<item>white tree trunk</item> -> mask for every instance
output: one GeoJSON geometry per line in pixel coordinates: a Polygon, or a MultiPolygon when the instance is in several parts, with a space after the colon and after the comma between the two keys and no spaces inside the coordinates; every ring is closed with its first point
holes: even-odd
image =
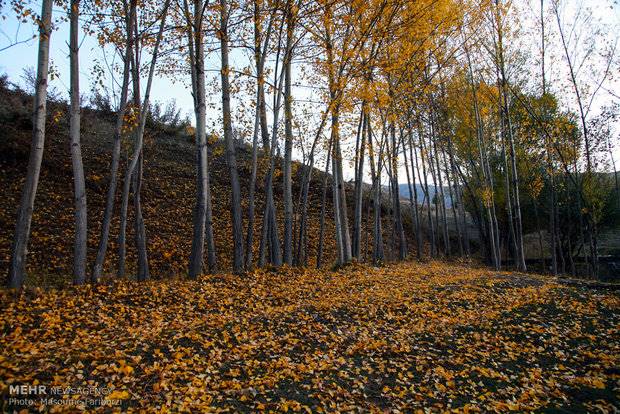
{"type": "Polygon", "coordinates": [[[87,204],[84,171],[82,159],[80,136],[80,103],[79,80],[79,43],[78,39],[79,23],[79,0],[71,0],[70,9],[70,40],[69,44],[70,52],[70,127],[69,131],[74,187],[75,228],[73,278],[74,284],[80,285],[86,282],[87,238],[87,204]]]}
{"type": "Polygon", "coordinates": [[[136,0],[132,0],[128,17],[126,19],[126,31],[127,37],[124,57],[123,78],[121,89],[121,93],[118,111],[116,117],[116,123],[114,133],[109,185],[107,193],[104,214],[102,222],[101,233],[95,264],[93,268],[92,281],[96,283],[101,276],[107,250],[111,220],[113,213],[116,190],[118,179],[118,170],[120,162],[121,140],[122,129],[127,106],[130,72],[130,62],[132,46],[133,33],[133,23],[136,10],[136,0]]]}
{"type": "Polygon", "coordinates": [[[242,272],[244,268],[243,241],[243,228],[241,208],[241,194],[237,167],[235,146],[233,140],[233,135],[230,102],[229,63],[228,27],[229,9],[227,0],[220,0],[220,24],[221,64],[222,102],[224,129],[225,154],[230,174],[232,195],[231,202],[231,207],[233,234],[233,271],[238,272],[242,272]]]}
{"type": "Polygon", "coordinates": [[[39,46],[37,62],[37,80],[35,94],[33,114],[33,134],[26,178],[22,191],[12,249],[8,281],[9,287],[14,288],[20,288],[24,281],[27,250],[35,198],[37,189],[44,147],[45,133],[47,92],[49,65],[49,51],[52,28],[51,22],[53,1],[49,0],[42,0],[41,23],[39,27],[39,46]]]}

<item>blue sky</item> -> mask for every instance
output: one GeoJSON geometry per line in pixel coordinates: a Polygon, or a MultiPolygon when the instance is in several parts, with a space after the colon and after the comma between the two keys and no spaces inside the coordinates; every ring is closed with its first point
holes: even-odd
{"type": "MultiPolygon", "coordinates": [[[[21,77],[25,68],[30,67],[36,67],[37,49],[37,39],[33,39],[0,52],[0,72],[8,73],[10,80],[23,86],[21,77]]],[[[56,27],[51,39],[50,59],[60,76],[49,84],[66,96],[68,92],[69,78],[68,41],[69,30],[67,23],[61,22],[56,27]]],[[[193,104],[189,89],[182,82],[172,82],[169,78],[156,76],[154,82],[152,96],[153,100],[165,102],[173,99],[177,101],[178,106],[183,109],[184,115],[191,115],[193,104]]],[[[96,59],[103,63],[101,47],[94,38],[81,35],[80,53],[80,88],[83,95],[89,94],[93,81],[91,72],[96,59]]],[[[21,24],[17,19],[9,17],[2,23],[0,34],[0,50],[13,42],[32,38],[35,33],[33,25],[29,23],[21,24]]],[[[63,11],[55,7],[53,16],[56,21],[63,15],[63,11]]],[[[38,3],[33,3],[32,7],[38,10],[38,3]]],[[[107,56],[113,56],[109,52],[107,56]]]]}

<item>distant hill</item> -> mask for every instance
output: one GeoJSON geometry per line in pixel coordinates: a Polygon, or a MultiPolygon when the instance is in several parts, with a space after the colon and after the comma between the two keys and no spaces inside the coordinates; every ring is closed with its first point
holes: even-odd
{"type": "MultiPolygon", "coordinates": [[[[409,187],[407,183],[401,184],[399,186],[400,197],[409,200],[409,187]]],[[[418,197],[418,204],[426,203],[426,200],[424,200],[424,195],[423,186],[417,182],[416,186],[418,197]]],[[[452,200],[450,197],[448,187],[443,186],[444,196],[447,208],[452,206],[452,200]]],[[[431,198],[431,203],[433,203],[435,199],[435,195],[439,188],[429,184],[428,188],[430,200],[431,198]]]]}

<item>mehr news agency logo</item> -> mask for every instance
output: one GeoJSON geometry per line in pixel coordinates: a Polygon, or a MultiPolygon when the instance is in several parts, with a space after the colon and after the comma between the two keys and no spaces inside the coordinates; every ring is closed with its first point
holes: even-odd
{"type": "Polygon", "coordinates": [[[8,396],[7,400],[9,408],[24,408],[28,407],[60,405],[68,406],[85,407],[118,406],[122,403],[122,399],[115,398],[114,394],[109,388],[92,386],[77,387],[65,386],[49,386],[38,384],[34,385],[22,384],[15,384],[8,387],[8,396]]]}

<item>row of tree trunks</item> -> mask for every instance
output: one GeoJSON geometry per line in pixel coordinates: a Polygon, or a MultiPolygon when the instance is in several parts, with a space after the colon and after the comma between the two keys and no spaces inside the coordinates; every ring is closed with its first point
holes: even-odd
{"type": "MultiPolygon", "coordinates": [[[[161,13],[161,18],[156,40],[153,49],[146,85],[144,100],[140,103],[140,85],[139,62],[140,57],[139,42],[134,42],[135,50],[132,59],[134,106],[139,109],[139,122],[134,132],[135,141],[133,153],[129,160],[124,180],[121,205],[121,222],[119,236],[119,262],[117,272],[118,277],[125,277],[126,237],[127,214],[130,187],[133,183],[136,247],[138,254],[138,267],[137,276],[138,280],[145,280],[149,278],[148,258],[146,247],[146,235],[140,205],[140,192],[142,177],[142,170],[144,135],[151,90],[160,46],[164,31],[166,18],[170,1],[168,0],[164,3],[161,13]]],[[[137,33],[137,25],[134,21],[134,33],[137,33]]]]}
{"type": "Polygon", "coordinates": [[[116,192],[118,180],[118,173],[120,162],[121,142],[124,120],[128,104],[128,96],[130,76],[130,63],[133,47],[133,23],[135,19],[137,0],[131,0],[129,5],[125,0],[123,4],[125,11],[125,28],[126,44],[123,56],[123,79],[120,94],[120,99],[117,111],[115,127],[113,137],[113,145],[111,155],[110,175],[104,210],[96,259],[93,269],[91,278],[93,282],[97,282],[101,277],[105,260],[108,245],[111,221],[113,215],[116,192]]]}

